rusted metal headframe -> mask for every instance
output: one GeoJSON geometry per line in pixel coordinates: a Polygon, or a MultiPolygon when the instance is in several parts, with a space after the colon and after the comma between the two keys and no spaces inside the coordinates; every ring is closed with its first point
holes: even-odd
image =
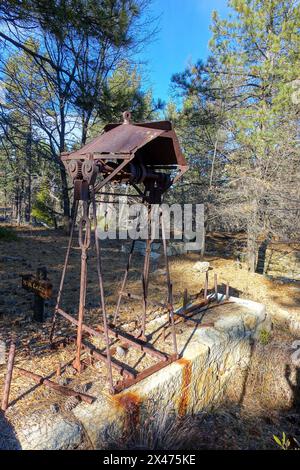
{"type": "Polygon", "coordinates": [[[111,392],[115,393],[150,375],[178,358],[174,318],[172,287],[169,270],[164,224],[160,214],[168,291],[167,306],[172,334],[174,353],[168,354],[157,350],[149,342],[145,333],[151,244],[152,240],[148,237],[142,280],[143,300],[143,309],[140,332],[136,337],[116,327],[120,305],[134,248],[134,240],[131,249],[118,300],[113,324],[109,324],[106,312],[100,251],[100,243],[96,234],[97,230],[96,203],[95,195],[108,183],[126,183],[133,187],[144,204],[148,204],[148,218],[150,218],[150,205],[162,203],[162,196],[170,187],[188,168],[180,149],[176,135],[169,121],[145,123],[130,123],[130,112],[126,112],[122,114],[125,121],[121,124],[110,124],[105,127],[101,135],[75,152],[62,154],[61,158],[74,184],[74,209],[72,227],[58,294],[50,337],[52,342],[56,317],[60,315],[77,327],[77,345],[76,358],[73,365],[79,373],[81,369],[81,361],[80,357],[82,349],[89,349],[83,341],[83,332],[93,336],[104,336],[106,352],[89,351],[93,356],[107,364],[111,392]],[[78,321],[59,307],[72,241],[77,213],[80,201],[82,206],[82,215],[79,225],[79,243],[81,250],[81,264],[78,321]],[[103,326],[98,326],[98,331],[84,324],[87,278],[87,260],[91,242],[92,224],[94,233],[94,243],[96,250],[98,280],[103,326]],[[133,347],[159,359],[158,363],[139,373],[132,370],[112,357],[110,337],[124,340],[133,347]],[[123,382],[116,385],[113,384],[112,368],[117,369],[125,378],[123,382]]]}
{"type": "Polygon", "coordinates": [[[75,185],[75,192],[81,191],[83,195],[87,193],[87,184],[95,184],[95,193],[99,191],[106,183],[111,182],[127,183],[133,185],[143,184],[150,194],[149,203],[160,202],[160,196],[187,171],[188,166],[180,148],[176,134],[170,121],[163,121],[144,123],[130,123],[130,112],[123,113],[124,122],[119,124],[109,124],[105,126],[102,133],[89,143],[85,145],[79,150],[69,153],[63,153],[61,158],[75,185]],[[103,180],[96,184],[97,175],[101,175],[103,180]],[[78,183],[82,180],[86,183],[78,183]]]}

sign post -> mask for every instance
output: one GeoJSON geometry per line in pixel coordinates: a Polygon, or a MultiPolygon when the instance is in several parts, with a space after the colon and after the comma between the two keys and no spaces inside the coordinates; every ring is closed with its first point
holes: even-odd
{"type": "Polygon", "coordinates": [[[38,268],[35,276],[31,274],[26,275],[22,275],[22,287],[27,290],[34,293],[34,297],[33,310],[34,314],[33,317],[34,321],[40,322],[44,322],[44,312],[45,300],[51,298],[52,292],[52,285],[47,277],[47,271],[46,267],[41,267],[43,268],[38,268]]]}

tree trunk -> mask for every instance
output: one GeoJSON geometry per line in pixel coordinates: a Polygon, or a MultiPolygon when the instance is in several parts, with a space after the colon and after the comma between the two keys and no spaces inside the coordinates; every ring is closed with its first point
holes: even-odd
{"type": "Polygon", "coordinates": [[[62,193],[63,211],[63,215],[64,221],[63,223],[65,232],[69,235],[70,227],[70,201],[69,197],[67,180],[67,176],[65,168],[61,165],[60,167],[60,171],[62,187],[62,193]]]}
{"type": "Polygon", "coordinates": [[[32,180],[32,130],[31,119],[30,117],[29,125],[29,129],[27,137],[26,148],[27,171],[28,172],[27,183],[26,194],[27,204],[25,207],[25,222],[30,224],[31,220],[31,206],[32,206],[31,202],[32,180]]]}
{"type": "Polygon", "coordinates": [[[253,273],[255,272],[256,264],[256,251],[257,251],[255,238],[252,233],[248,233],[247,244],[247,258],[248,270],[253,273]]]}

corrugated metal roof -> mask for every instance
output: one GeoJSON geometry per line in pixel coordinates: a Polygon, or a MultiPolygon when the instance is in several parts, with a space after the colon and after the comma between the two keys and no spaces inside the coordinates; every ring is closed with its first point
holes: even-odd
{"type": "Polygon", "coordinates": [[[144,164],[155,165],[172,165],[176,164],[183,167],[187,166],[185,159],[181,151],[179,143],[175,132],[170,121],[157,121],[146,123],[132,123],[128,122],[120,124],[109,124],[105,126],[103,132],[97,137],[77,151],[61,155],[62,160],[81,159],[93,154],[93,157],[109,155],[109,158],[131,158],[137,156],[144,164]]]}
{"type": "Polygon", "coordinates": [[[127,124],[122,124],[102,134],[94,139],[89,143],[85,145],[79,150],[71,154],[73,159],[90,153],[97,153],[102,154],[111,153],[132,154],[138,149],[165,132],[163,129],[155,129],[127,124]]]}

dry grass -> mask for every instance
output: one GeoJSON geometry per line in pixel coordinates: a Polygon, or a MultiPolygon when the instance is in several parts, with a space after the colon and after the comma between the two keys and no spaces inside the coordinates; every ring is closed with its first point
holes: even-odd
{"type": "MultiPolygon", "coordinates": [[[[247,391],[243,397],[243,404],[240,399],[245,377],[236,375],[236,383],[232,384],[232,397],[229,392],[227,408],[213,414],[206,413],[194,418],[185,418],[179,422],[168,412],[165,417],[155,417],[138,430],[141,434],[138,439],[135,433],[125,445],[168,448],[187,448],[238,448],[264,448],[273,445],[270,431],[281,435],[281,429],[290,434],[294,425],[285,420],[277,410],[291,407],[293,398],[285,376],[290,336],[284,338],[279,335],[270,344],[257,346],[252,358],[252,365],[247,376],[247,391]],[[266,423],[265,409],[274,410],[274,423],[266,423]]],[[[27,228],[17,228],[18,242],[10,241],[0,242],[0,279],[1,283],[0,306],[0,336],[8,343],[12,332],[19,339],[18,362],[22,366],[46,376],[56,369],[58,362],[67,363],[74,357],[74,350],[72,346],[58,352],[36,353],[39,347],[47,344],[56,291],[58,285],[68,238],[58,232],[27,228]],[[19,273],[33,273],[40,265],[46,265],[54,288],[54,297],[48,304],[48,319],[42,326],[31,323],[31,309],[32,295],[20,288],[19,273]]],[[[222,254],[230,251],[224,240],[215,244],[216,255],[205,257],[218,275],[219,291],[224,291],[226,281],[230,283],[232,295],[249,298],[266,304],[269,313],[274,313],[279,307],[294,312],[300,312],[299,282],[284,284],[266,279],[262,275],[248,273],[245,266],[222,254]]],[[[32,387],[30,380],[19,377],[12,383],[12,401],[23,393],[25,397],[10,409],[11,419],[23,419],[32,403],[37,411],[56,403],[63,407],[63,398],[53,391],[39,387],[27,393],[32,387]]],[[[196,253],[169,259],[175,301],[177,306],[181,305],[183,292],[186,287],[190,295],[199,292],[204,284],[204,275],[193,270],[194,263],[200,259],[196,253]]],[[[103,245],[103,263],[108,312],[112,316],[127,256],[120,252],[119,242],[105,241],[103,245]]],[[[76,313],[77,305],[79,274],[79,251],[75,250],[72,255],[67,277],[63,303],[64,308],[71,313],[76,313]]],[[[88,288],[86,322],[94,326],[102,320],[98,309],[97,280],[95,260],[92,255],[88,288]]],[[[152,268],[150,279],[150,300],[166,300],[165,274],[162,260],[152,268]]],[[[141,294],[140,271],[144,258],[137,255],[134,260],[132,272],[128,284],[128,290],[141,294]]],[[[139,318],[141,310],[140,302],[132,300],[123,305],[121,312],[121,323],[127,323],[139,318]]],[[[106,390],[105,368],[99,364],[91,374],[96,378],[89,393],[93,394],[93,390],[106,390]]],[[[90,382],[91,373],[84,372],[79,377],[74,377],[71,368],[67,368],[64,377],[68,379],[71,387],[90,382]]],[[[59,321],[57,336],[74,334],[74,328],[63,321],[59,321]]],[[[149,320],[161,316],[162,309],[150,307],[149,320]]],[[[133,364],[140,359],[133,354],[129,361],[133,364]]],[[[0,366],[0,382],[3,382],[4,368],[0,366]]],[[[213,289],[213,276],[210,276],[209,288],[213,289]]],[[[291,371],[290,380],[295,380],[295,372],[291,371]]],[[[130,327],[134,331],[134,323],[130,327]]]]}
{"type": "Polygon", "coordinates": [[[300,443],[300,423],[299,404],[296,399],[299,392],[299,370],[292,366],[290,359],[290,346],[293,340],[291,336],[275,330],[272,334],[269,343],[263,346],[259,343],[253,344],[251,365],[247,371],[237,371],[231,379],[223,404],[213,410],[205,410],[193,416],[177,417],[171,408],[154,412],[152,416],[138,425],[134,422],[131,428],[127,429],[124,435],[117,438],[111,434],[109,448],[114,449],[182,450],[221,449],[245,450],[250,449],[279,449],[273,438],[273,435],[281,436],[284,431],[293,443],[293,437],[300,443]],[[291,384],[286,381],[286,366],[290,367],[289,377],[291,384]]]}

